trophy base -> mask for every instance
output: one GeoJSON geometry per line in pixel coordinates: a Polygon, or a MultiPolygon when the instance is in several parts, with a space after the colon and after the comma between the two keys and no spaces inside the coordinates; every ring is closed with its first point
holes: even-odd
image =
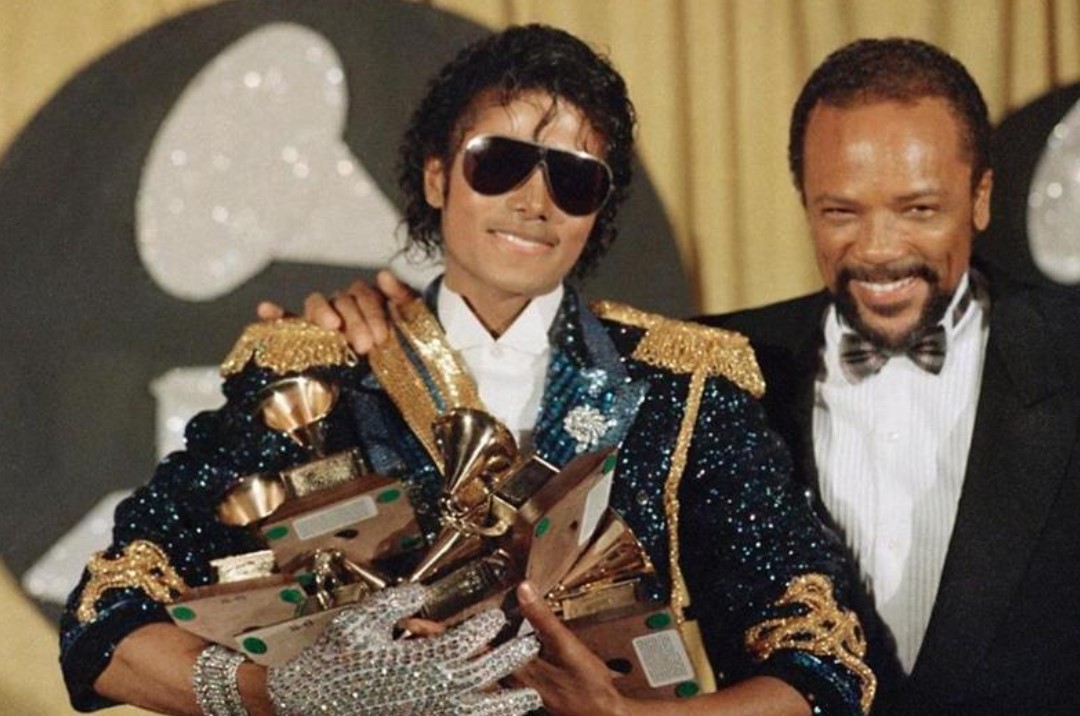
{"type": "Polygon", "coordinates": [[[337,550],[354,563],[369,564],[392,558],[423,546],[422,536],[403,484],[399,481],[369,473],[346,483],[286,502],[263,523],[260,530],[274,554],[275,560],[285,572],[317,550],[337,550]]]}
{"type": "Polygon", "coordinates": [[[621,675],[615,679],[615,687],[624,695],[634,698],[686,698],[715,690],[712,674],[699,639],[695,639],[696,625],[691,623],[678,625],[669,607],[645,604],[639,604],[613,613],[602,613],[567,621],[567,625],[581,641],[603,660],[610,670],[621,675]]]}

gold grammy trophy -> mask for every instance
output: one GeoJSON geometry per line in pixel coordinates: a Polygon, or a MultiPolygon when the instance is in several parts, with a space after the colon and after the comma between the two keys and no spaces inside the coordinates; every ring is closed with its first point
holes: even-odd
{"type": "Polygon", "coordinates": [[[528,578],[543,592],[555,586],[586,548],[606,508],[611,469],[608,451],[579,456],[560,471],[536,455],[521,457],[511,433],[486,411],[459,407],[440,416],[432,427],[445,462],[445,487],[439,503],[443,529],[435,543],[408,579],[429,584],[432,594],[424,614],[432,619],[456,621],[487,606],[507,606],[504,598],[520,580],[528,578]]]}
{"type": "Polygon", "coordinates": [[[326,455],[324,425],[338,398],[338,387],[314,377],[301,375],[275,382],[264,389],[257,407],[258,415],[269,428],[286,434],[306,451],[310,460],[280,471],[243,476],[218,505],[218,516],[224,523],[256,529],[271,549],[214,561],[219,576],[216,583],[191,589],[170,607],[170,615],[179,626],[210,640],[241,650],[260,664],[281,663],[318,636],[333,611],[391,583],[375,564],[398,556],[420,542],[420,530],[401,482],[368,472],[359,450],[353,449],[326,455]]]}
{"type": "Polygon", "coordinates": [[[519,459],[516,442],[508,429],[487,412],[469,408],[457,408],[440,416],[433,425],[436,443],[444,459],[445,471],[443,492],[438,502],[443,529],[424,558],[408,577],[408,581],[420,582],[432,576],[453,561],[472,554],[482,547],[483,538],[494,538],[503,535],[510,525],[492,513],[492,499],[499,487],[515,467],[519,459]]]}
{"type": "MultiPolygon", "coordinates": [[[[297,562],[308,561],[316,551],[339,552],[373,589],[381,588],[389,582],[372,565],[391,559],[420,542],[420,532],[402,482],[369,472],[359,449],[354,448],[327,455],[325,444],[326,421],[340,396],[337,386],[309,375],[299,375],[273,382],[262,391],[257,410],[267,427],[285,434],[308,453],[312,459],[278,473],[285,498],[258,527],[273,551],[278,564],[285,570],[297,569],[297,562]]],[[[265,481],[265,477],[257,476],[255,482],[265,481]]]]}

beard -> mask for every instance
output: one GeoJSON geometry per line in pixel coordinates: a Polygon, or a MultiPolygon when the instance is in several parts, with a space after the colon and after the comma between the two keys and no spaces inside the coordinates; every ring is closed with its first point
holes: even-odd
{"type": "MultiPolygon", "coordinates": [[[[925,263],[908,263],[870,269],[850,267],[842,267],[837,278],[837,287],[834,299],[838,312],[853,329],[877,348],[889,354],[901,352],[915,343],[928,331],[941,321],[952,300],[953,294],[942,289],[940,275],[925,263]],[[870,326],[862,317],[850,288],[851,281],[886,282],[900,281],[907,278],[923,279],[927,284],[930,292],[917,320],[909,330],[899,335],[890,336],[870,326]]],[[[904,307],[898,307],[895,312],[883,311],[880,315],[889,316],[901,311],[904,307]]]]}

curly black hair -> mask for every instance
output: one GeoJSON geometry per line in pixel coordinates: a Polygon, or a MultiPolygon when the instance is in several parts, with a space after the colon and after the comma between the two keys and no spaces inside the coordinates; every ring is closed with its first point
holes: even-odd
{"type": "Polygon", "coordinates": [[[991,128],[986,103],[976,83],[962,64],[940,48],[919,40],[906,38],[859,39],[830,54],[807,81],[793,109],[788,148],[789,166],[797,189],[803,193],[804,145],[810,113],[819,103],[837,107],[848,107],[883,101],[914,102],[922,98],[935,97],[945,100],[962,126],[964,149],[972,166],[972,188],[976,186],[984,173],[991,166],[990,147],[991,128]]]}
{"type": "Polygon", "coordinates": [[[449,167],[463,137],[462,122],[478,95],[492,91],[505,105],[528,91],[541,91],[577,107],[604,140],[605,158],[613,173],[613,192],[597,216],[596,223],[572,274],[579,278],[591,271],[616,237],[614,219],[620,203],[625,199],[631,178],[635,113],[623,79],[606,58],[569,33],[546,25],[515,26],[467,46],[429,82],[427,94],[414,112],[400,148],[398,182],[406,201],[405,211],[409,248],[418,248],[431,257],[441,252],[440,211],[427,203],[424,191],[424,166],[427,159],[438,156],[449,167]]]}

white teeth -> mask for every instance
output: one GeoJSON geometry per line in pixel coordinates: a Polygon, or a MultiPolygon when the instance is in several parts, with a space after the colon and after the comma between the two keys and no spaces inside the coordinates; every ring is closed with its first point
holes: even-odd
{"type": "Polygon", "coordinates": [[[497,231],[496,234],[509,242],[519,246],[535,248],[541,246],[546,246],[547,244],[537,240],[532,240],[516,235],[505,232],[497,231]]]}
{"type": "Polygon", "coordinates": [[[887,283],[879,283],[860,281],[859,284],[869,291],[875,293],[885,293],[899,289],[909,284],[914,281],[914,277],[908,277],[900,280],[887,283]]]}

